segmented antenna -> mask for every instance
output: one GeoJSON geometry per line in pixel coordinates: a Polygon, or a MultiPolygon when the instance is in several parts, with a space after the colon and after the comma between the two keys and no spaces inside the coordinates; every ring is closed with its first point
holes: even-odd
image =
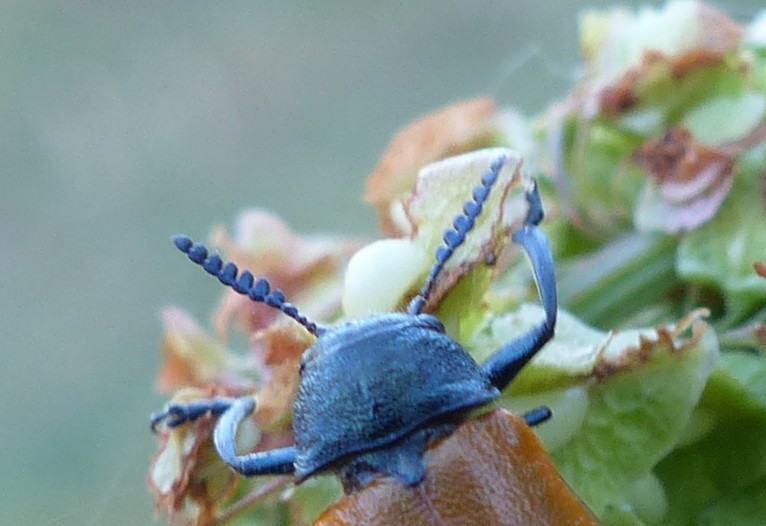
{"type": "Polygon", "coordinates": [[[240,273],[237,266],[231,262],[224,263],[221,257],[217,254],[209,255],[208,249],[201,243],[195,243],[188,236],[180,234],[172,238],[174,245],[181,251],[187,255],[190,260],[203,268],[206,272],[215,277],[224,285],[229,287],[238,293],[249,297],[252,301],[263,303],[280,311],[296,321],[316,337],[320,335],[326,330],[307,318],[299,312],[298,308],[285,300],[284,294],[278,289],[272,290],[268,281],[262,278],[256,280],[250,271],[245,270],[240,273]]]}
{"type": "Polygon", "coordinates": [[[484,204],[488,198],[491,190],[497,179],[502,168],[507,160],[503,154],[492,163],[489,170],[482,175],[481,184],[475,187],[472,194],[472,200],[466,201],[463,207],[463,214],[457,216],[453,222],[453,227],[445,230],[443,237],[444,244],[438,247],[436,251],[436,260],[421,291],[411,301],[407,310],[409,314],[418,314],[422,311],[435,283],[436,278],[443,269],[446,262],[460,245],[465,241],[467,235],[473,228],[477,217],[481,214],[484,204]]]}

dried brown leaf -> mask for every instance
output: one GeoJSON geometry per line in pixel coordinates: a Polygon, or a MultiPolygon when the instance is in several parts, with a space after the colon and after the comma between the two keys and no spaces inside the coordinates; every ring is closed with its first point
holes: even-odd
{"type": "Polygon", "coordinates": [[[254,348],[260,357],[266,372],[266,380],[256,394],[257,403],[256,416],[258,423],[268,429],[279,423],[288,423],[299,382],[299,365],[302,354],[313,342],[313,337],[295,323],[286,322],[268,327],[254,336],[254,348]]]}
{"type": "MultiPolygon", "coordinates": [[[[696,7],[696,21],[692,26],[696,36],[693,46],[682,48],[670,53],[656,49],[648,48],[644,49],[637,63],[627,68],[617,77],[598,87],[596,98],[598,109],[606,114],[615,115],[625,112],[640,102],[641,84],[648,79],[656,78],[661,72],[675,79],[681,79],[699,69],[722,63],[726,54],[736,49],[742,35],[742,28],[724,13],[708,5],[700,3],[696,7]]],[[[609,37],[601,44],[601,52],[608,56],[615,44],[614,40],[626,38],[616,26],[609,37]]]]}
{"type": "Polygon", "coordinates": [[[497,112],[494,102],[486,97],[453,104],[417,120],[397,133],[368,179],[364,199],[377,208],[381,230],[388,236],[397,237],[407,233],[400,224],[401,216],[394,205],[398,198],[410,191],[415,182],[418,171],[424,166],[435,161],[464,152],[490,145],[497,127],[495,119],[497,112]]]}
{"type": "Polygon", "coordinates": [[[670,233],[694,229],[713,217],[728,194],[735,175],[735,161],[745,150],[762,141],[766,135],[766,126],[760,124],[740,140],[717,146],[709,146],[696,141],[688,129],[679,126],[670,128],[661,137],[647,141],[634,153],[633,158],[645,170],[650,180],[640,198],[636,213],[636,221],[642,229],[661,230],[670,233]]]}
{"type": "Polygon", "coordinates": [[[181,309],[167,307],[162,314],[164,329],[162,344],[163,361],[155,383],[159,392],[168,392],[187,387],[203,388],[216,381],[224,370],[227,359],[223,346],[210,335],[189,315],[181,309]]]}
{"type": "MultiPolygon", "coordinates": [[[[302,237],[295,234],[277,216],[262,210],[251,210],[242,214],[238,220],[235,235],[231,236],[222,228],[218,228],[214,235],[214,244],[220,247],[226,258],[251,271],[255,276],[267,278],[274,289],[281,289],[290,302],[298,306],[303,313],[312,319],[325,320],[337,315],[341,302],[343,270],[349,258],[362,244],[360,240],[325,236],[302,237]]],[[[279,312],[263,304],[255,303],[248,298],[228,290],[224,295],[214,317],[214,324],[221,339],[225,341],[232,318],[236,318],[244,331],[250,334],[270,325],[280,316],[279,312]]]]}
{"type": "MultiPolygon", "coordinates": [[[[211,438],[212,429],[215,424],[214,419],[203,417],[192,423],[164,430],[160,433],[158,451],[152,459],[147,484],[154,495],[157,511],[166,514],[171,525],[204,526],[213,524],[220,503],[225,500],[232,490],[236,480],[234,473],[224,465],[216,453],[211,438]]],[[[210,389],[188,389],[178,392],[174,398],[174,402],[181,403],[222,394],[211,387],[210,389]]]]}

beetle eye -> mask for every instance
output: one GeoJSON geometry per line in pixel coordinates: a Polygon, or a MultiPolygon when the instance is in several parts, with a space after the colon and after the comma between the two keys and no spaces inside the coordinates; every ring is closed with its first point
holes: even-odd
{"type": "Polygon", "coordinates": [[[432,315],[428,314],[418,314],[417,317],[421,323],[429,328],[437,331],[443,333],[445,332],[445,328],[441,321],[436,317],[432,315]]]}

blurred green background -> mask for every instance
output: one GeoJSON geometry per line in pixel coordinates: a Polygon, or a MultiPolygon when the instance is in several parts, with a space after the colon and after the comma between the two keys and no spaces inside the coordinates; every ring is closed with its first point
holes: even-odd
{"type": "MultiPolygon", "coordinates": [[[[0,507],[3,524],[152,524],[154,506],[145,486],[145,473],[155,443],[147,428],[147,415],[166,401],[152,387],[158,365],[159,311],[166,304],[179,304],[205,321],[220,292],[215,283],[187,266],[168,241],[179,230],[204,239],[213,224],[230,224],[239,210],[256,204],[275,210],[298,231],[375,236],[375,213],[360,200],[365,178],[397,129],[421,114],[455,100],[484,94],[532,114],[568,90],[576,76],[578,62],[576,12],[590,1],[472,2],[415,0],[400,3],[203,2],[3,2],[0,6],[0,325],[2,352],[0,384],[5,422],[0,429],[0,507]]],[[[752,14],[759,2],[723,6],[734,16],[752,14]]]]}

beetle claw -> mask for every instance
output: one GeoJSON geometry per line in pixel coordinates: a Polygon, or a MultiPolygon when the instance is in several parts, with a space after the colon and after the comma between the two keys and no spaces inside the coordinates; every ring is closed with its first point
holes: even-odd
{"type": "Polygon", "coordinates": [[[205,415],[211,415],[216,416],[220,415],[228,409],[233,403],[233,399],[224,397],[216,397],[214,398],[204,399],[186,403],[171,403],[162,411],[152,414],[150,418],[150,428],[155,435],[158,431],[158,426],[164,422],[166,427],[170,429],[177,427],[185,423],[194,421],[205,415]]]}

